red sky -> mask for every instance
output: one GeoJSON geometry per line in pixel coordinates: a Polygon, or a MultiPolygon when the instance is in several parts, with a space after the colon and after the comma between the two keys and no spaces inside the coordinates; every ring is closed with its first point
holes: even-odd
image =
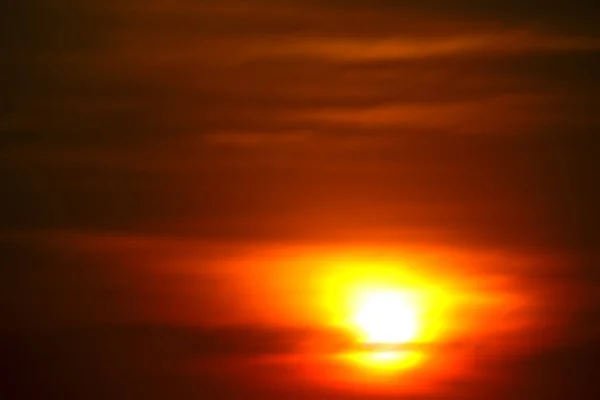
{"type": "Polygon", "coordinates": [[[433,360],[414,377],[418,390],[399,379],[374,395],[463,398],[541,398],[593,396],[598,328],[597,148],[600,38],[594,2],[548,4],[534,0],[473,2],[409,1],[257,1],[127,0],[119,3],[29,0],[0,7],[0,71],[5,80],[0,111],[0,175],[4,183],[0,239],[6,267],[0,273],[0,299],[8,312],[1,320],[11,373],[7,390],[34,398],[280,398],[295,395],[310,399],[353,397],[353,385],[323,385],[315,376],[344,376],[337,366],[316,360],[290,361],[311,341],[346,343],[346,333],[331,329],[330,299],[339,290],[324,283],[362,267],[367,281],[381,265],[422,284],[443,287],[452,301],[443,335],[427,348],[433,360]],[[288,361],[274,366],[263,360],[274,354],[288,361]]]}

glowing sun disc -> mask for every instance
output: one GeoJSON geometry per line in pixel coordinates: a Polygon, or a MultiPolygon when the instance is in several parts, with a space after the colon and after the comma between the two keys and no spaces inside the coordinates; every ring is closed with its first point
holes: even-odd
{"type": "Polygon", "coordinates": [[[414,306],[402,292],[393,290],[371,290],[363,293],[357,299],[357,308],[353,318],[354,323],[362,334],[363,339],[366,343],[389,344],[395,344],[404,343],[414,339],[417,335],[418,331],[418,324],[417,311],[414,306]]]}

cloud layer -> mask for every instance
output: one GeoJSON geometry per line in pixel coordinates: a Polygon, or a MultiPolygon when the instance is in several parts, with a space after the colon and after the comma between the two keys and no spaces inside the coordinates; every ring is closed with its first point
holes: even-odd
{"type": "Polygon", "coordinates": [[[410,245],[502,254],[506,267],[488,267],[469,259],[455,271],[481,280],[500,275],[535,292],[540,287],[548,312],[539,319],[569,321],[562,347],[507,359],[477,359],[483,376],[445,381],[448,396],[488,395],[496,386],[498,395],[541,398],[593,388],[588,375],[571,372],[582,366],[590,372],[596,347],[586,339],[598,333],[598,242],[597,144],[600,71],[600,21],[593,1],[550,3],[534,0],[506,1],[303,1],[167,0],[107,2],[25,0],[0,5],[0,72],[3,81],[0,108],[1,249],[5,259],[0,300],[10,312],[2,319],[16,394],[28,387],[39,398],[118,398],[147,398],[191,398],[213,393],[228,398],[255,396],[333,398],[346,395],[284,382],[290,378],[275,367],[257,367],[251,361],[264,355],[296,354],[296,344],[317,337],[344,340],[315,326],[299,329],[249,324],[226,330],[216,327],[235,307],[251,301],[232,295],[252,270],[228,277],[215,273],[214,260],[247,246],[262,255],[286,246],[379,243],[394,246],[410,245]],[[164,254],[184,254],[196,246],[203,249],[192,262],[196,276],[181,273],[164,254]],[[180,328],[182,314],[191,303],[204,306],[197,318],[213,322],[208,327],[180,328]],[[210,361],[204,375],[183,372],[190,355],[210,361]],[[544,261],[526,268],[518,262],[525,253],[544,261]],[[249,380],[274,374],[266,389],[249,380]],[[239,360],[219,371],[219,359],[239,360]],[[53,372],[48,365],[64,357],[53,372]],[[514,382],[519,394],[507,394],[514,382]]]}

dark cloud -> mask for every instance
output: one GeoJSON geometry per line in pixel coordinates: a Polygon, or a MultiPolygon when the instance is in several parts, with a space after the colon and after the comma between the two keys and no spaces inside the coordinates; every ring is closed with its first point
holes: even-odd
{"type": "MultiPolygon", "coordinates": [[[[319,8],[295,6],[291,11],[283,4],[266,13],[259,13],[261,2],[236,9],[233,5],[218,6],[212,3],[176,3],[164,14],[151,7],[103,7],[97,3],[82,7],[66,2],[51,7],[33,2],[30,6],[11,11],[19,23],[8,24],[6,36],[19,52],[7,57],[8,96],[7,113],[4,119],[4,136],[16,144],[27,141],[40,145],[103,146],[140,145],[164,135],[191,134],[220,129],[264,129],[265,115],[276,116],[283,111],[290,112],[327,107],[347,108],[370,107],[409,102],[478,100],[487,96],[523,92],[524,70],[513,71],[508,82],[494,82],[469,64],[462,74],[450,64],[448,73],[428,73],[408,66],[389,75],[354,73],[343,65],[333,65],[311,58],[338,46],[349,46],[349,56],[357,57],[350,41],[381,28],[381,22],[391,20],[395,26],[400,24],[387,14],[376,9],[370,15],[369,23],[358,30],[352,20],[340,23],[350,30],[340,44],[335,35],[320,31],[314,17],[319,8]],[[261,17],[277,22],[282,17],[299,20],[311,16],[306,23],[317,39],[298,35],[293,31],[280,33],[278,38],[265,38],[261,32],[250,38],[240,22],[254,23],[261,17]],[[203,31],[201,20],[207,15],[220,24],[234,18],[227,35],[203,31]],[[285,56],[288,51],[301,53],[285,64],[270,63],[269,58],[285,56]],[[212,48],[210,53],[196,53],[197,48],[212,48]],[[328,45],[322,50],[317,49],[320,42],[328,45]],[[444,90],[436,90],[442,79],[444,90]],[[190,20],[184,25],[177,18],[190,20]],[[176,20],[165,26],[163,21],[176,20]]],[[[518,46],[520,41],[550,41],[570,54],[569,47],[590,38],[576,37],[571,45],[558,38],[508,38],[508,43],[494,44],[496,30],[466,27],[462,35],[483,35],[484,42],[479,49],[518,46]]],[[[310,126],[311,122],[288,120],[269,122],[279,129],[310,126]]],[[[432,47],[433,55],[439,50],[439,36],[431,43],[419,43],[422,48],[432,47]]],[[[326,12],[321,18],[324,26],[338,18],[326,12]]],[[[358,47],[364,51],[380,45],[368,41],[358,47]]],[[[397,33],[384,31],[383,37],[398,38],[397,33]]],[[[409,53],[414,52],[408,35],[409,53]]],[[[406,52],[400,43],[400,56],[406,52]]],[[[421,62],[431,69],[433,63],[421,62]]]]}
{"type": "Polygon", "coordinates": [[[396,1],[392,0],[343,2],[334,0],[326,2],[318,2],[337,7],[344,8],[353,6],[364,9],[385,9],[392,12],[415,11],[438,16],[454,17],[481,18],[488,21],[501,21],[511,23],[527,23],[537,25],[544,25],[561,29],[567,29],[575,31],[580,30],[597,33],[595,24],[597,20],[596,13],[597,5],[593,0],[574,3],[560,2],[550,3],[536,0],[518,1],[489,1],[484,3],[473,0],[458,1],[451,3],[436,0],[426,1],[396,1]]]}
{"type": "Polygon", "coordinates": [[[12,229],[60,228],[155,233],[176,233],[219,238],[310,237],[318,231],[355,232],[363,225],[402,231],[419,228],[448,230],[454,236],[497,243],[547,241],[554,245],[564,233],[577,243],[579,235],[594,236],[579,211],[590,196],[597,121],[595,111],[598,54],[593,35],[569,36],[574,32],[541,29],[537,21],[564,22],[581,15],[592,15],[589,3],[547,5],[529,2],[456,3],[451,6],[436,2],[317,3],[249,3],[179,2],[169,6],[78,4],[65,1],[52,5],[34,1],[7,9],[4,40],[10,43],[5,64],[8,93],[2,119],[3,160],[5,227],[12,229]],[[406,10],[416,13],[412,24],[397,23],[406,10]],[[320,221],[305,227],[305,220],[320,221]]]}

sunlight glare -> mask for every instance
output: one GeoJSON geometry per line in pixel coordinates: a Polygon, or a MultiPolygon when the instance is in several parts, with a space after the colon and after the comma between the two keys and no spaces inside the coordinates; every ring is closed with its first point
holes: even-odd
{"type": "Polygon", "coordinates": [[[357,309],[353,319],[360,332],[365,343],[376,344],[401,344],[416,338],[418,331],[418,324],[417,311],[415,305],[411,303],[408,297],[403,292],[387,289],[363,291],[357,298],[357,309]]]}

